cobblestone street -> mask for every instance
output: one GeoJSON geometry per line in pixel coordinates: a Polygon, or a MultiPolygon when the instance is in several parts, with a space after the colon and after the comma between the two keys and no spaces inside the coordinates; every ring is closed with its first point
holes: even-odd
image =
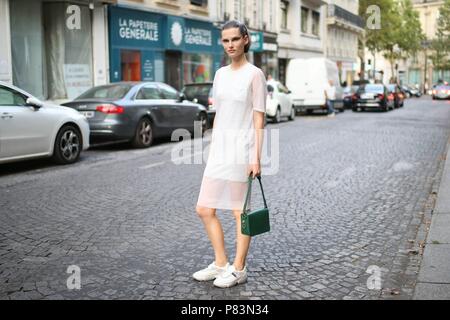
{"type": "MultiPolygon", "coordinates": [[[[132,149],[124,145],[95,147],[83,153],[80,162],[69,166],[57,166],[46,160],[0,165],[0,299],[411,299],[421,258],[421,243],[433,201],[433,193],[441,177],[442,162],[450,131],[450,103],[424,97],[405,100],[405,107],[389,112],[353,112],[349,110],[332,118],[320,115],[298,116],[292,121],[266,125],[268,130],[279,129],[279,172],[273,175],[263,175],[262,179],[271,215],[271,232],[253,238],[248,259],[249,282],[229,289],[214,288],[212,282],[200,283],[191,278],[192,273],[212,262],[214,255],[203,226],[195,210],[204,164],[175,165],[171,160],[172,149],[177,143],[164,140],[147,149],[132,149]],[[68,290],[68,266],[77,265],[81,271],[81,290],[68,290]],[[382,288],[368,288],[369,270],[379,270],[382,288]]],[[[226,244],[230,259],[234,258],[235,226],[231,211],[217,210],[224,227],[226,244]]],[[[254,186],[253,206],[260,204],[259,190],[254,186]]]]}

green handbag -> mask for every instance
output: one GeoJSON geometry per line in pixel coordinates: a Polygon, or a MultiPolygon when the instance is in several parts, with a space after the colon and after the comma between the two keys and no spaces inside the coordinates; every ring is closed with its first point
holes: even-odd
{"type": "Polygon", "coordinates": [[[257,176],[260,185],[264,203],[264,208],[258,209],[251,211],[246,207],[249,202],[251,191],[251,187],[253,178],[249,175],[248,182],[248,186],[247,193],[243,209],[243,213],[241,215],[241,233],[249,236],[253,236],[264,233],[270,231],[269,212],[266,201],[261,181],[261,176],[257,176]]]}

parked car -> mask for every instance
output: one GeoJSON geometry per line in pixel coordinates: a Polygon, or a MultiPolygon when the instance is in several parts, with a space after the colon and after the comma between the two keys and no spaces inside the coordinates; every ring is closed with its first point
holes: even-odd
{"type": "Polygon", "coordinates": [[[182,128],[194,133],[194,122],[199,120],[203,133],[207,127],[207,109],[200,104],[188,101],[183,94],[166,84],[158,82],[118,82],[110,84],[93,87],[71,102],[64,103],[64,105],[72,108],[87,116],[93,140],[128,141],[135,147],[141,148],[150,146],[156,137],[170,136],[175,129],[182,128]]]}
{"type": "Polygon", "coordinates": [[[186,84],[181,91],[184,95],[186,99],[202,105],[206,108],[208,117],[208,127],[211,126],[215,116],[216,111],[213,103],[212,92],[213,82],[205,82],[203,83],[196,83],[186,84]]]}
{"type": "Polygon", "coordinates": [[[393,94],[394,96],[394,104],[395,108],[399,108],[404,106],[404,98],[405,98],[404,94],[401,89],[399,85],[395,84],[388,84],[387,86],[388,92],[393,94]]]}
{"type": "Polygon", "coordinates": [[[432,98],[433,100],[438,99],[450,99],[450,85],[439,85],[432,89],[432,98]]]}
{"type": "Polygon", "coordinates": [[[14,86],[0,82],[0,163],[4,163],[41,157],[50,157],[58,164],[70,164],[77,161],[82,151],[89,148],[89,126],[85,117],[79,113],[69,108],[42,102],[30,94],[14,86]]]}
{"type": "Polygon", "coordinates": [[[422,94],[419,89],[418,89],[413,86],[409,85],[405,85],[402,87],[404,91],[408,93],[410,97],[420,97],[422,94]]]}
{"type": "Polygon", "coordinates": [[[268,93],[266,103],[266,114],[269,119],[276,123],[280,122],[282,117],[286,117],[290,120],[295,120],[296,110],[292,100],[291,93],[281,82],[274,80],[267,80],[267,89],[268,93]]]}
{"type": "Polygon", "coordinates": [[[292,98],[297,111],[310,113],[316,110],[326,111],[327,109],[324,92],[329,80],[332,80],[336,90],[336,96],[333,102],[334,108],[341,111],[344,110],[343,96],[343,89],[340,85],[338,70],[336,63],[326,58],[315,58],[301,59],[297,59],[291,59],[287,67],[286,82],[287,87],[292,91],[292,98]]]}
{"type": "Polygon", "coordinates": [[[380,109],[383,111],[394,110],[394,95],[388,92],[388,90],[386,86],[382,84],[366,84],[361,86],[360,86],[354,96],[354,102],[352,110],[356,112],[356,111],[360,110],[364,111],[368,109],[373,109],[375,108],[380,109]]]}
{"type": "Polygon", "coordinates": [[[358,85],[353,85],[349,86],[346,86],[343,90],[343,100],[344,108],[349,109],[351,109],[353,105],[353,101],[352,98],[353,96],[356,92],[359,87],[358,85]]]}

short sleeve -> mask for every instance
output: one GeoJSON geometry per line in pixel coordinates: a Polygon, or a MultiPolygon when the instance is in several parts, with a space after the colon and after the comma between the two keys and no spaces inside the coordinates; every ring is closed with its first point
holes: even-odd
{"type": "Polygon", "coordinates": [[[261,69],[257,69],[257,71],[254,76],[252,82],[252,106],[253,110],[257,111],[264,112],[266,111],[266,107],[267,91],[267,86],[265,76],[261,69]]]}
{"type": "Polygon", "coordinates": [[[212,91],[212,97],[214,108],[217,112],[218,107],[218,103],[219,101],[217,95],[217,90],[219,75],[219,71],[218,69],[215,73],[213,82],[212,91]]]}

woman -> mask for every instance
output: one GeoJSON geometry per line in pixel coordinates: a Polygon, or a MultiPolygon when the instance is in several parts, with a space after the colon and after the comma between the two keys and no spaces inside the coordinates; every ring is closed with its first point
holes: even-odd
{"type": "Polygon", "coordinates": [[[261,174],[260,161],[262,145],[267,93],[266,80],[263,72],[247,61],[245,55],[250,47],[250,37],[246,26],[238,21],[230,21],[223,26],[221,31],[223,47],[226,53],[231,59],[231,64],[221,68],[215,74],[213,85],[213,99],[216,110],[208,159],[204,173],[197,204],[196,210],[204,225],[215,253],[215,261],[206,268],[193,274],[194,279],[201,281],[215,280],[213,285],[224,288],[230,287],[247,281],[246,257],[249,249],[250,237],[242,234],[240,218],[244,204],[249,176],[255,177],[261,174]],[[236,221],[237,243],[236,256],[232,265],[228,263],[224,242],[224,234],[219,220],[216,215],[216,209],[232,210],[236,221]]]}

